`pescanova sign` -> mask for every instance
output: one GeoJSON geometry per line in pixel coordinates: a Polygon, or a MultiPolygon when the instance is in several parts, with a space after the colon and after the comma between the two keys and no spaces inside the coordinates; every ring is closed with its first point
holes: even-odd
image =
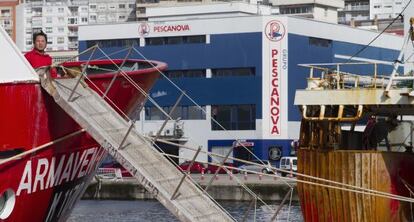
{"type": "Polygon", "coordinates": [[[182,24],[156,25],[151,25],[151,26],[147,23],[140,23],[138,27],[138,31],[141,37],[142,36],[146,36],[151,33],[150,32],[156,33],[160,33],[179,32],[186,32],[191,30],[191,28],[189,24],[182,24]]]}
{"type": "Polygon", "coordinates": [[[286,99],[287,75],[287,41],[285,24],[278,20],[265,21],[265,24],[263,32],[263,97],[262,101],[263,103],[263,134],[264,138],[272,138],[279,137],[285,134],[287,130],[286,124],[281,124],[287,122],[287,103],[286,99]]]}

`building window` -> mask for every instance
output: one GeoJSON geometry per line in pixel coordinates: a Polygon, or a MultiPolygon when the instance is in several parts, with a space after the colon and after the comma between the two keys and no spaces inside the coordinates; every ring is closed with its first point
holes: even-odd
{"type": "Polygon", "coordinates": [[[32,32],[35,33],[42,31],[42,28],[33,28],[32,32]]]}
{"type": "MultiPolygon", "coordinates": [[[[206,119],[206,117],[203,111],[196,106],[177,106],[173,113],[172,112],[171,117],[174,119],[180,118],[183,120],[199,120],[206,119]]],[[[148,120],[165,120],[165,115],[156,107],[145,107],[145,119],[148,120]]],[[[170,113],[172,106],[166,106],[162,107],[163,111],[167,113],[170,113]]],[[[200,107],[204,110],[205,110],[205,106],[200,107]]]]}
{"type": "Polygon", "coordinates": [[[64,37],[58,37],[57,40],[57,44],[64,44],[64,37]]]}
{"type": "Polygon", "coordinates": [[[64,27],[58,27],[58,31],[59,33],[63,33],[64,31],[64,27]]]}
{"type": "Polygon", "coordinates": [[[58,17],[58,22],[60,23],[64,23],[65,20],[64,17],[58,17]]]}
{"type": "Polygon", "coordinates": [[[88,12],[88,8],[86,7],[81,7],[81,12],[88,12]]]}
{"type": "Polygon", "coordinates": [[[160,45],[179,44],[183,44],[202,43],[206,43],[206,39],[205,35],[201,35],[199,36],[184,36],[164,37],[159,37],[147,38],[145,39],[146,43],[146,45],[160,45]]]}
{"type": "Polygon", "coordinates": [[[212,77],[221,77],[238,76],[254,76],[255,74],[255,68],[253,67],[250,67],[246,68],[228,68],[212,69],[212,77]]]}
{"type": "Polygon", "coordinates": [[[91,23],[92,22],[96,22],[97,18],[97,16],[96,15],[92,15],[89,17],[91,23]]]}
{"type": "Polygon", "coordinates": [[[159,0],[137,0],[137,3],[141,4],[152,3],[159,3],[159,0]]]}
{"type": "Polygon", "coordinates": [[[146,12],[146,7],[138,7],[137,9],[137,13],[140,14],[145,14],[146,12]]]}
{"type": "Polygon", "coordinates": [[[198,36],[189,36],[185,37],[188,39],[186,39],[187,41],[185,42],[190,43],[206,43],[206,36],[204,35],[200,35],[198,36]]]}
{"type": "Polygon", "coordinates": [[[87,41],[86,44],[88,49],[96,44],[97,44],[101,47],[105,48],[116,47],[128,47],[134,45],[138,46],[139,44],[139,39],[116,39],[114,40],[95,40],[87,41]]]}
{"type": "Polygon", "coordinates": [[[172,70],[166,71],[164,72],[167,77],[170,78],[202,78],[206,77],[206,70],[204,69],[196,69],[192,70],[172,70]]]}
{"type": "Polygon", "coordinates": [[[32,40],[30,39],[26,39],[26,45],[32,45],[32,40]]]}
{"type": "Polygon", "coordinates": [[[48,33],[52,33],[53,32],[53,28],[51,27],[46,27],[45,32],[48,33]]]}
{"type": "Polygon", "coordinates": [[[175,37],[168,37],[167,40],[167,44],[179,44],[183,43],[183,37],[177,36],[175,37]]]}
{"type": "Polygon", "coordinates": [[[53,12],[53,8],[49,7],[47,8],[46,9],[47,14],[48,13],[52,13],[53,12]]]}
{"type": "MultiPolygon", "coordinates": [[[[228,130],[255,130],[256,126],[255,125],[255,120],[256,110],[255,105],[212,105],[211,110],[211,117],[217,121],[223,127],[228,130]]],[[[223,130],[218,124],[212,121],[212,130],[223,130]]]]}
{"type": "Polygon", "coordinates": [[[122,15],[123,16],[119,16],[119,20],[125,20],[126,18],[126,17],[122,15]]]}
{"type": "Polygon", "coordinates": [[[82,23],[87,23],[88,22],[88,18],[86,17],[82,17],[81,20],[82,23]]]}
{"type": "Polygon", "coordinates": [[[280,10],[280,14],[304,14],[313,13],[313,7],[311,6],[302,6],[298,7],[281,7],[280,10]]]}
{"type": "Polygon", "coordinates": [[[77,18],[69,18],[68,20],[68,24],[77,24],[77,18]]]}
{"type": "Polygon", "coordinates": [[[125,9],[126,8],[125,4],[119,4],[119,9],[125,9]]]}
{"type": "Polygon", "coordinates": [[[8,9],[4,9],[2,10],[1,11],[1,16],[7,17],[10,16],[10,10],[8,9]]]}
{"type": "Polygon", "coordinates": [[[325,39],[319,38],[309,37],[309,45],[313,46],[324,47],[331,47],[332,45],[332,40],[325,39]]]}
{"type": "Polygon", "coordinates": [[[58,13],[63,13],[64,12],[64,8],[58,8],[58,13]]]}
{"type": "Polygon", "coordinates": [[[134,9],[135,8],[135,4],[130,4],[128,5],[130,9],[134,9]]]}
{"type": "Polygon", "coordinates": [[[96,10],[97,6],[98,5],[90,5],[89,7],[91,8],[89,9],[96,10]]]}

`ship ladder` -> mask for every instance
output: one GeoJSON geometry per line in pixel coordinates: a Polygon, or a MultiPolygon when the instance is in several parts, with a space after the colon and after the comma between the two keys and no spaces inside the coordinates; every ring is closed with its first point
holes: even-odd
{"type": "Polygon", "coordinates": [[[153,145],[142,135],[133,129],[134,121],[127,121],[117,112],[101,97],[94,91],[85,84],[80,83],[82,78],[62,79],[53,79],[49,78],[46,71],[43,73],[39,73],[41,78],[42,87],[53,97],[57,104],[83,128],[105,149],[122,165],[131,172],[136,179],[162,204],[181,221],[234,221],[233,217],[210,197],[204,192],[189,178],[179,170],[159,152],[151,146],[153,145]]]}

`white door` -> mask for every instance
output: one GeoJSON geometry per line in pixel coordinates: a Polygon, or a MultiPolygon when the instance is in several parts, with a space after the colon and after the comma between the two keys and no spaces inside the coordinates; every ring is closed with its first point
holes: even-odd
{"type": "MultiPolygon", "coordinates": [[[[231,146],[225,147],[227,146],[213,146],[211,150],[212,153],[217,154],[222,156],[226,156],[229,151],[232,147],[231,146]]],[[[224,157],[214,157],[213,155],[212,159],[212,163],[213,162],[219,163],[223,161],[224,157]]],[[[226,163],[233,163],[233,161],[232,159],[228,159],[227,158],[226,163]]],[[[232,151],[229,156],[229,157],[233,157],[233,151],[232,151]]]]}

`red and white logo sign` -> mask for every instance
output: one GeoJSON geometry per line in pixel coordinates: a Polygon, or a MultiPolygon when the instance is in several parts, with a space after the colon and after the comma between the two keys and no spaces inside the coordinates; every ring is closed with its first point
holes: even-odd
{"type": "Polygon", "coordinates": [[[138,28],[139,35],[142,36],[147,36],[149,34],[150,30],[150,26],[146,23],[141,23],[138,28]]]}
{"type": "Polygon", "coordinates": [[[281,40],[284,38],[286,31],[286,30],[284,26],[281,22],[276,20],[273,20],[268,22],[265,28],[265,34],[267,38],[271,41],[276,42],[281,40]]]}

